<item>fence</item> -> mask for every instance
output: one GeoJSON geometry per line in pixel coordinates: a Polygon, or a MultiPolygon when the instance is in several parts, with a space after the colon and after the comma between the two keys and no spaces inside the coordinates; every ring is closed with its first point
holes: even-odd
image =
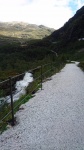
{"type": "MultiPolygon", "coordinates": [[[[20,80],[24,77],[25,73],[23,73],[13,77],[8,77],[10,78],[2,82],[0,82],[0,86],[1,96],[0,100],[2,101],[0,105],[0,131],[4,130],[5,129],[7,124],[10,123],[12,124],[10,125],[15,125],[15,120],[14,113],[18,110],[20,105],[23,103],[24,103],[34,95],[31,94],[34,94],[40,87],[42,91],[42,84],[44,80],[48,77],[52,75],[53,71],[55,72],[55,69],[57,65],[55,64],[57,63],[49,63],[44,65],[43,65],[28,71],[29,72],[33,74],[33,77],[34,79],[32,83],[30,83],[26,90],[26,92],[27,92],[25,96],[22,96],[19,100],[15,101],[13,101],[13,98],[15,90],[15,83],[19,80],[20,80]],[[6,98],[5,100],[2,96],[6,97],[4,96],[9,95],[10,95],[11,102],[9,103],[8,104],[8,99],[6,98]]],[[[18,92],[20,92],[19,90],[18,92]]]]}

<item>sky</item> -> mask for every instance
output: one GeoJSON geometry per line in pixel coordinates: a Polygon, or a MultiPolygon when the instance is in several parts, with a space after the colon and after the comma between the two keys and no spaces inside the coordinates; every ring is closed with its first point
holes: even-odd
{"type": "Polygon", "coordinates": [[[0,22],[10,22],[14,21],[30,23],[31,24],[44,25],[51,28],[58,29],[64,25],[76,12],[79,9],[83,6],[84,6],[84,0],[0,0],[0,22]]]}

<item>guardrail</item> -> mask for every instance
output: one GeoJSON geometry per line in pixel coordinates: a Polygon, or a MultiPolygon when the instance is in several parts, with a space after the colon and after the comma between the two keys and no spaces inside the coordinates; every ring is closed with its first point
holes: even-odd
{"type": "Polygon", "coordinates": [[[25,73],[23,73],[13,77],[8,77],[10,78],[4,81],[0,82],[0,90],[1,90],[3,94],[1,95],[5,96],[9,94],[10,96],[11,101],[10,103],[6,102],[8,101],[8,99],[4,100],[0,105],[0,130],[1,128],[5,128],[4,126],[9,122],[12,124],[10,125],[15,125],[15,120],[14,113],[18,110],[20,105],[29,99],[32,95],[33,94],[35,93],[38,88],[41,88],[42,91],[42,84],[44,80],[45,79],[50,76],[52,75],[52,70],[53,72],[55,68],[55,64],[57,63],[49,63],[44,65],[38,66],[38,67],[28,71],[29,72],[33,74],[33,77],[34,79],[32,83],[31,82],[27,89],[27,94],[18,100],[17,101],[13,101],[14,90],[15,90],[14,86],[17,81],[18,80],[19,80],[24,77],[25,73]]]}

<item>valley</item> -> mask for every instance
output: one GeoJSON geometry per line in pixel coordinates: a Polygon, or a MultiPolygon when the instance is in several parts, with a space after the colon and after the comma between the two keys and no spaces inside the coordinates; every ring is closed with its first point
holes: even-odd
{"type": "Polygon", "coordinates": [[[38,26],[20,22],[4,23],[0,23],[0,81],[1,81],[9,77],[26,71],[30,69],[34,68],[39,65],[54,61],[60,62],[64,61],[65,62],[68,60],[73,60],[78,61],[82,64],[82,68],[83,68],[84,56],[84,50],[83,52],[84,46],[84,5],[82,8],[77,11],[75,15],[66,22],[60,29],[56,30],[48,28],[42,25],[38,26]],[[56,52],[58,56],[59,57],[55,57],[55,55],[52,51],[56,52]]]}

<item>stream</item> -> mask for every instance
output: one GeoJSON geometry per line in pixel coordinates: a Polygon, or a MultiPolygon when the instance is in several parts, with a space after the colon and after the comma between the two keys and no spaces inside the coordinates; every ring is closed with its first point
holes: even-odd
{"type": "MultiPolygon", "coordinates": [[[[18,100],[21,96],[26,94],[26,87],[28,87],[29,83],[33,81],[33,77],[31,73],[26,72],[23,78],[23,80],[17,81],[15,85],[15,89],[16,89],[13,93],[13,101],[14,101],[18,100]]],[[[0,98],[0,100],[6,101],[8,103],[12,102],[11,101],[10,96],[8,96],[0,98]]]]}

